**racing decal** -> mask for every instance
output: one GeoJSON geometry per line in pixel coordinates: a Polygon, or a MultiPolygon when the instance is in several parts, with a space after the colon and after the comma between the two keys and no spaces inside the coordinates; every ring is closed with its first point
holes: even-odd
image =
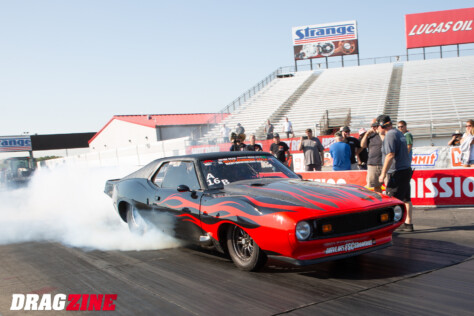
{"type": "Polygon", "coordinates": [[[324,250],[325,255],[326,254],[335,254],[349,252],[357,250],[361,248],[369,247],[375,245],[376,243],[375,239],[371,240],[357,242],[353,242],[353,241],[338,245],[329,247],[324,250]]]}

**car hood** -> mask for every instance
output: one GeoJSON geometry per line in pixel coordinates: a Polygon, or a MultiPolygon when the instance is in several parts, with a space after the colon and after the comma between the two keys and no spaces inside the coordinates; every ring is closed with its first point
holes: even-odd
{"type": "Polygon", "coordinates": [[[256,180],[243,183],[236,183],[225,186],[224,191],[225,195],[244,198],[248,200],[256,206],[273,208],[277,205],[286,209],[299,209],[303,208],[328,212],[332,211],[337,212],[341,210],[346,211],[356,209],[372,208],[390,202],[393,204],[394,199],[371,191],[359,186],[351,185],[334,185],[302,180],[297,180],[257,181],[256,180]]]}

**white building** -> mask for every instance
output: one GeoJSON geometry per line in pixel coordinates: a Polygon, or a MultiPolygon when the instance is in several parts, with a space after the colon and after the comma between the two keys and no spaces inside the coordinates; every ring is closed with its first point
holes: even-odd
{"type": "Polygon", "coordinates": [[[207,131],[209,121],[215,122],[216,118],[221,119],[221,114],[217,115],[213,113],[200,113],[196,114],[173,114],[151,115],[115,115],[89,142],[90,151],[104,151],[116,148],[150,144],[159,141],[183,137],[190,136],[200,129],[204,132],[207,131]]]}

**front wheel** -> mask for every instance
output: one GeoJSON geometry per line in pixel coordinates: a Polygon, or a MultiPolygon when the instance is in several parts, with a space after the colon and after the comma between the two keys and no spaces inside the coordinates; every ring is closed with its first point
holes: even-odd
{"type": "Polygon", "coordinates": [[[246,271],[255,271],[262,267],[265,263],[267,258],[264,252],[259,247],[255,241],[241,228],[237,226],[232,226],[227,233],[227,247],[231,258],[236,266],[240,269],[246,271]]]}
{"type": "Polygon", "coordinates": [[[145,234],[147,230],[148,230],[146,221],[142,218],[134,206],[129,206],[127,212],[127,223],[130,231],[135,234],[137,235],[141,235],[145,234]]]}

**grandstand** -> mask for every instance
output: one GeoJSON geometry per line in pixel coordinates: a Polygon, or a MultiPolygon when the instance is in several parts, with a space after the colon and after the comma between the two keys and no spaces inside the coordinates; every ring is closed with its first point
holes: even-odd
{"type": "Polygon", "coordinates": [[[406,62],[404,67],[400,92],[400,99],[397,119],[407,121],[412,132],[419,137],[432,137],[451,135],[454,130],[462,130],[462,125],[464,121],[474,116],[474,55],[465,57],[406,62]]]}
{"type": "MultiPolygon", "coordinates": [[[[375,113],[382,113],[389,85],[392,68],[392,64],[382,64],[357,67],[338,68],[325,70],[313,84],[309,87],[305,93],[291,108],[286,115],[292,123],[295,133],[303,136],[305,128],[316,127],[322,132],[346,124],[354,126],[368,126],[375,113]]],[[[282,130],[283,120],[276,122],[277,129],[282,130]]]]}
{"type": "MultiPolygon", "coordinates": [[[[309,127],[316,128],[316,133],[330,133],[339,126],[348,124],[353,131],[363,127],[368,127],[372,119],[382,113],[389,114],[393,120],[406,120],[413,134],[418,138],[430,138],[450,135],[456,129],[462,129],[462,122],[474,116],[474,56],[399,62],[300,72],[274,79],[271,83],[252,97],[223,121],[228,127],[233,128],[240,122],[245,128],[247,135],[255,133],[258,139],[264,139],[263,127],[267,119],[271,120],[277,132],[281,132],[285,116],[292,122],[296,136],[303,135],[304,130],[309,127]]],[[[219,138],[220,125],[216,125],[201,140],[202,144],[219,138]]]]}
{"type": "Polygon", "coordinates": [[[204,135],[205,141],[213,141],[220,138],[219,130],[223,124],[232,129],[236,127],[237,123],[241,123],[244,127],[247,135],[255,134],[258,129],[263,127],[267,120],[297,91],[306,81],[311,79],[313,72],[308,71],[294,73],[288,76],[280,76],[276,78],[267,86],[245,102],[234,112],[204,135]]]}

